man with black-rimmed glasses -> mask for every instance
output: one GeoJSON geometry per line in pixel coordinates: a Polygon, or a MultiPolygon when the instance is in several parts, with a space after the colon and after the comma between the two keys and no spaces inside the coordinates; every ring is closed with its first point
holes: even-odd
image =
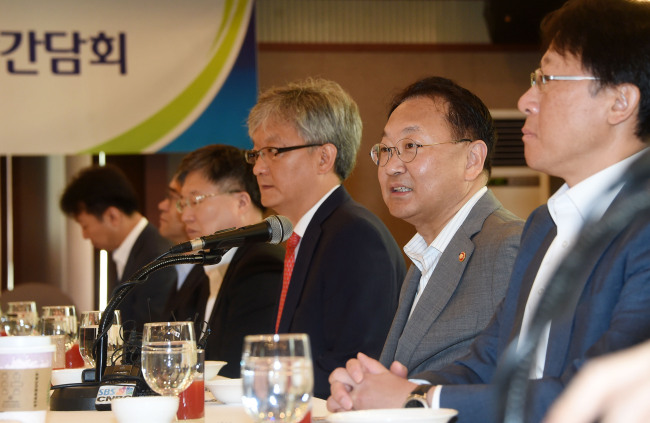
{"type": "Polygon", "coordinates": [[[294,235],[288,240],[282,293],[278,299],[276,332],[301,332],[310,335],[315,377],[314,396],[325,399],[329,394],[328,374],[335,368],[342,365],[360,350],[378,358],[398,303],[399,289],[405,273],[405,264],[398,246],[381,220],[351,198],[341,184],[351,174],[361,139],[362,124],[356,104],[338,84],[323,80],[309,80],[273,89],[263,93],[249,115],[248,126],[254,149],[246,153],[247,160],[252,163],[264,205],[289,218],[294,226],[294,235]]]}

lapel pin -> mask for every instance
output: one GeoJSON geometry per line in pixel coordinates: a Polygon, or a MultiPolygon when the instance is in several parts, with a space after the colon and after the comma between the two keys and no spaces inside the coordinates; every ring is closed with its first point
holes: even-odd
{"type": "Polygon", "coordinates": [[[461,252],[458,257],[459,261],[459,262],[463,262],[464,261],[466,257],[466,253],[465,252],[461,252]]]}

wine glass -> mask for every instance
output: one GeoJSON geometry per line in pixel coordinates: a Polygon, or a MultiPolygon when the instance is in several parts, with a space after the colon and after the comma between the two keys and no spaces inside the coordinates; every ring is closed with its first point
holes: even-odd
{"type": "Polygon", "coordinates": [[[243,404],[246,411],[256,422],[281,422],[292,423],[302,421],[311,410],[311,398],[313,394],[313,371],[308,334],[275,334],[273,335],[250,335],[245,337],[242,361],[243,393],[243,404]]]}
{"type": "Polygon", "coordinates": [[[144,324],[141,357],[142,371],[145,380],[152,390],[163,396],[176,396],[189,387],[193,380],[194,372],[196,371],[197,351],[193,323],[188,321],[181,322],[168,322],[148,323],[144,324]]]}
{"type": "MultiPolygon", "coordinates": [[[[98,311],[85,311],[81,313],[79,328],[79,345],[80,353],[84,360],[87,367],[96,367],[93,347],[98,334],[99,325],[101,321],[102,312],[98,311]]],[[[121,318],[119,310],[114,310],[114,316],[113,323],[108,332],[108,341],[107,352],[109,361],[113,362],[118,361],[113,358],[114,353],[122,347],[123,341],[120,336],[121,318]]]]}

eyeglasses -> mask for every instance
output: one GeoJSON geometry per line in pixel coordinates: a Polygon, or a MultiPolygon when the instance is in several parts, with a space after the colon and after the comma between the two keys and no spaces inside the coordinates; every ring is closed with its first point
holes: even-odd
{"type": "Polygon", "coordinates": [[[261,157],[267,164],[269,160],[272,160],[279,154],[286,152],[304,148],[320,146],[324,145],[326,143],[321,143],[319,144],[307,144],[295,146],[285,147],[280,148],[276,147],[265,147],[258,150],[248,150],[244,152],[246,162],[253,165],[255,164],[258,157],[261,157]]]}
{"type": "Polygon", "coordinates": [[[571,81],[594,80],[598,80],[599,78],[592,76],[567,76],[545,75],[540,68],[539,68],[530,74],[531,87],[535,87],[536,86],[541,89],[545,85],[550,81],[571,81]]]}
{"type": "Polygon", "coordinates": [[[418,148],[446,144],[454,144],[462,142],[471,142],[472,140],[468,139],[452,140],[452,141],[428,144],[422,144],[409,138],[404,138],[397,141],[396,145],[393,147],[389,147],[382,143],[375,144],[371,149],[370,154],[371,158],[376,165],[381,166],[385,166],[390,159],[394,151],[399,159],[404,163],[408,163],[414,160],[417,154],[418,148]]]}
{"type": "Polygon", "coordinates": [[[179,199],[176,203],[176,208],[179,213],[183,213],[184,209],[187,207],[193,207],[198,205],[208,198],[235,193],[240,191],[228,191],[230,192],[219,193],[203,194],[192,196],[188,198],[183,198],[179,199]]]}

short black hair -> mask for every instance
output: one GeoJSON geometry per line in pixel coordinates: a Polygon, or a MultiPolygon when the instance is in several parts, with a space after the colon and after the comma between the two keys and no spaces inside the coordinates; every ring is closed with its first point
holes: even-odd
{"type": "Polygon", "coordinates": [[[389,117],[398,106],[407,100],[419,97],[428,98],[435,102],[441,100],[447,104],[447,119],[453,136],[457,139],[483,140],[488,148],[483,168],[490,174],[491,170],[493,153],[497,139],[496,132],[493,119],[487,107],[478,96],[447,78],[436,76],[432,76],[417,81],[406,88],[395,96],[390,104],[389,117]]]}
{"type": "Polygon", "coordinates": [[[581,61],[584,68],[598,78],[597,83],[601,86],[613,86],[624,83],[634,84],[639,88],[641,97],[636,135],[647,143],[650,139],[650,2],[629,0],[570,0],[561,8],[547,15],[542,22],[541,28],[544,51],[549,49],[562,55],[569,54],[576,56],[581,61]]]}
{"type": "Polygon", "coordinates": [[[60,208],[66,214],[74,217],[83,212],[89,213],[101,220],[106,209],[113,206],[120,210],[127,215],[131,215],[138,210],[138,198],[132,185],[124,174],[118,167],[111,165],[100,166],[94,165],[83,169],[75,175],[64,191],[60,199],[60,208]]]}
{"type": "Polygon", "coordinates": [[[223,185],[223,191],[244,191],[248,193],[254,206],[264,212],[265,208],[262,204],[258,183],[253,173],[253,166],[245,161],[244,151],[231,145],[213,144],[198,149],[185,156],[182,160],[177,173],[177,179],[182,186],[186,177],[190,172],[199,171],[203,173],[207,179],[214,183],[223,185]]]}

